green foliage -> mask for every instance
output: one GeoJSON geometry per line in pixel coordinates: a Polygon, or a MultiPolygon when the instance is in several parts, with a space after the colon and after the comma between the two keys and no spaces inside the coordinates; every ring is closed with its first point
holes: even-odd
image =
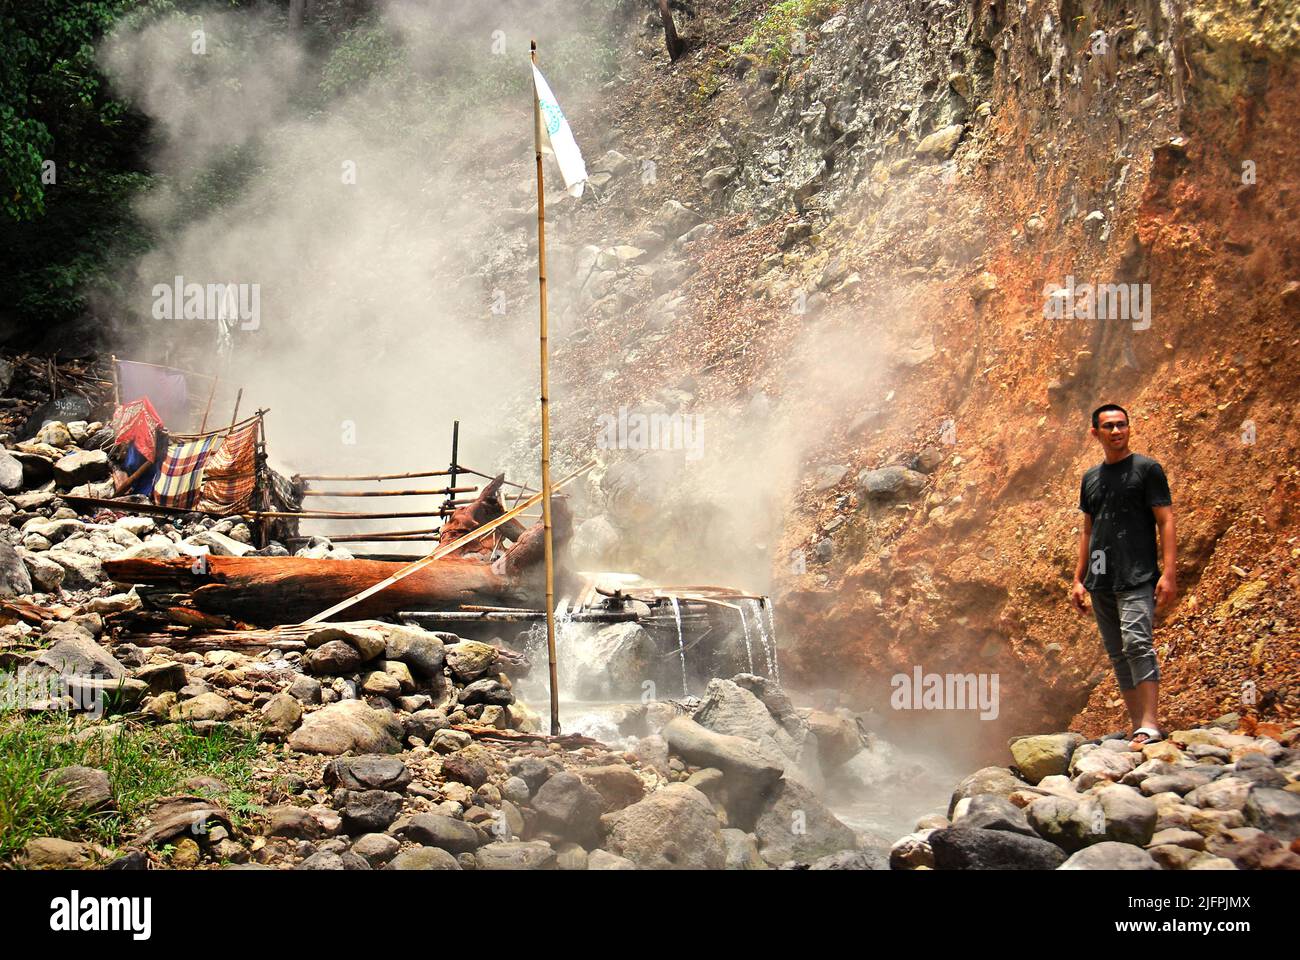
{"type": "Polygon", "coordinates": [[[810,43],[815,39],[810,28],[834,15],[843,5],[842,0],[783,0],[772,5],[756,24],[750,34],[730,51],[733,55],[756,54],[772,65],[782,65],[790,59],[795,38],[798,33],[805,33],[805,42],[810,43]]]}
{"type": "Polygon", "coordinates": [[[231,786],[231,793],[223,799],[235,822],[260,811],[252,799],[253,762],[260,754],[256,739],[224,726],[204,736],[185,726],[125,728],[114,735],[74,741],[73,734],[86,728],[65,714],[50,716],[27,716],[11,711],[0,713],[0,862],[10,862],[30,839],[40,836],[95,840],[111,847],[132,835],[133,823],[157,797],[178,793],[184,780],[197,775],[216,777],[231,786]],[[98,767],[108,773],[117,809],[98,812],[73,811],[61,803],[64,791],[42,781],[48,770],[71,765],[98,767]]]}

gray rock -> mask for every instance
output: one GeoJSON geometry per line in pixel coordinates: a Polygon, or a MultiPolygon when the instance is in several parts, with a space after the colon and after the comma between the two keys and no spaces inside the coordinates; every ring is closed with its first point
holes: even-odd
{"type": "Polygon", "coordinates": [[[468,683],[483,677],[498,659],[498,651],[493,645],[471,640],[463,640],[458,643],[444,647],[446,663],[455,678],[463,683],[468,683]]]}
{"type": "Polygon", "coordinates": [[[681,783],[672,783],[636,803],[605,818],[613,822],[606,844],[610,851],[629,860],[642,869],[722,869],[725,865],[725,848],[718,819],[707,799],[698,791],[681,783]]]}
{"type": "Polygon", "coordinates": [[[1069,857],[1058,869],[1065,870],[1160,870],[1160,866],[1147,851],[1127,843],[1110,841],[1090,845],[1069,857]]]}
{"type": "Polygon", "coordinates": [[[587,870],[635,870],[636,866],[633,862],[623,857],[618,856],[602,849],[590,851],[587,858],[587,870]]]}
{"type": "Polygon", "coordinates": [[[459,697],[461,703],[467,705],[481,704],[510,705],[516,701],[513,692],[499,681],[485,678],[466,685],[460,692],[459,697]]]}
{"type": "Polygon", "coordinates": [[[729,794],[738,798],[747,798],[751,803],[764,795],[769,787],[782,776],[784,765],[781,758],[775,757],[752,742],[743,738],[716,733],[703,727],[689,717],[676,717],[665,726],[662,733],[671,751],[692,764],[714,767],[722,771],[727,780],[729,794]]]}
{"type": "Polygon", "coordinates": [[[24,481],[22,463],[6,450],[0,449],[0,492],[7,493],[14,493],[22,489],[24,481]]]}
{"type": "Polygon", "coordinates": [[[651,223],[651,228],[670,241],[675,239],[702,222],[703,218],[676,200],[666,200],[656,213],[651,223]]]}
{"type": "Polygon", "coordinates": [[[227,719],[233,711],[233,706],[226,698],[214,692],[205,692],[179,703],[174,712],[176,718],[187,721],[221,721],[227,719]]]}
{"type": "Polygon", "coordinates": [[[59,564],[65,571],[63,587],[72,590],[90,590],[105,582],[106,578],[100,562],[97,558],[61,549],[51,549],[45,554],[46,558],[59,564]]]}
{"type": "Polygon", "coordinates": [[[64,568],[47,557],[43,554],[32,552],[21,548],[20,555],[29,573],[31,585],[40,592],[51,593],[57,593],[60,589],[66,575],[64,568]]]}
{"type": "Polygon", "coordinates": [[[1025,784],[1013,775],[1004,767],[985,767],[972,773],[959,782],[950,799],[947,815],[952,818],[958,800],[982,794],[989,794],[1006,798],[1012,793],[1024,788],[1025,784]]]}
{"type": "Polygon", "coordinates": [[[74,765],[51,770],[46,776],[46,783],[64,791],[59,804],[67,808],[83,811],[93,811],[114,807],[114,800],[109,777],[106,771],[92,767],[74,765]]]}
{"type": "Polygon", "coordinates": [[[1025,811],[1004,798],[993,795],[985,794],[970,798],[969,803],[964,815],[958,815],[955,822],[967,827],[1007,831],[1033,837],[1039,836],[1028,821],[1025,811]]]}
{"type": "Polygon", "coordinates": [[[928,839],[933,852],[935,869],[998,870],[1055,869],[1065,861],[1065,854],[1055,845],[1047,841],[999,830],[972,829],[957,826],[943,830],[936,830],[928,839]]]}
{"type": "Polygon", "coordinates": [[[343,811],[345,824],[349,833],[355,834],[384,831],[400,814],[402,807],[402,796],[398,793],[380,790],[348,791],[346,804],[343,811]]]}
{"type": "Polygon", "coordinates": [[[373,868],[379,868],[393,859],[398,853],[400,849],[400,844],[395,838],[383,833],[371,833],[359,837],[351,848],[351,852],[361,857],[373,868]]]}
{"type": "Polygon", "coordinates": [[[599,792],[572,773],[562,772],[550,777],[533,796],[532,805],[539,815],[541,824],[561,836],[587,846],[596,846],[600,839],[600,817],[605,807],[604,799],[599,792]]]}
{"type": "Polygon", "coordinates": [[[297,870],[345,870],[346,866],[340,855],[334,852],[320,851],[308,856],[293,868],[297,870]]]}
{"type": "Polygon", "coordinates": [[[33,585],[30,572],[23,559],[13,546],[0,540],[0,598],[13,598],[31,594],[33,585]]]}
{"type": "Polygon", "coordinates": [[[299,752],[339,755],[352,751],[358,753],[396,753],[400,751],[399,738],[402,734],[402,724],[393,713],[372,709],[361,700],[343,700],[326,706],[306,716],[300,726],[289,736],[288,745],[299,752]]]}
{"type": "Polygon", "coordinates": [[[545,841],[498,841],[481,846],[474,855],[479,869],[531,870],[556,869],[556,853],[545,841]]]}
{"type": "Polygon", "coordinates": [[[127,669],[93,638],[73,624],[64,623],[56,626],[46,636],[53,644],[38,655],[35,662],[51,669],[63,676],[99,677],[113,679],[127,678],[127,669]]]}
{"type": "Polygon", "coordinates": [[[761,855],[768,864],[780,865],[790,860],[809,862],[832,853],[856,848],[857,838],[851,829],[836,818],[811,790],[787,777],[771,788],[754,826],[761,855]]]}
{"type": "Polygon", "coordinates": [[[325,833],[319,821],[304,808],[288,805],[283,805],[267,810],[269,822],[266,832],[266,836],[312,840],[321,838],[325,833]]]}
{"type": "Polygon", "coordinates": [[[442,814],[419,814],[411,818],[406,828],[406,834],[408,838],[423,845],[443,848],[455,854],[475,851],[481,844],[479,833],[467,823],[442,814]]]}
{"type": "Polygon", "coordinates": [[[378,790],[399,792],[404,790],[411,781],[413,775],[400,758],[386,755],[369,754],[353,757],[342,757],[329,762],[322,774],[323,782],[330,787],[340,787],[350,790],[378,790]]]}
{"type": "Polygon", "coordinates": [[[735,828],[725,828],[721,832],[725,848],[725,870],[759,870],[770,869],[759,853],[757,839],[754,835],[735,828]]]}
{"type": "Polygon", "coordinates": [[[306,704],[318,704],[321,700],[321,682],[315,678],[299,673],[285,690],[287,694],[306,704]]]}
{"type": "Polygon", "coordinates": [[[460,864],[452,854],[438,847],[425,846],[402,851],[388,863],[386,869],[393,870],[462,870],[460,864]]]}
{"type": "Polygon", "coordinates": [[[1300,795],[1285,790],[1268,787],[1255,786],[1249,793],[1243,811],[1247,823],[1286,843],[1290,843],[1300,837],[1300,795]]]}
{"type": "Polygon", "coordinates": [[[574,687],[578,695],[585,699],[601,700],[640,697],[645,679],[657,676],[659,654],[652,637],[641,625],[634,623],[617,623],[601,628],[590,637],[582,659],[571,666],[574,687]]]}
{"type": "Polygon", "coordinates": [[[78,450],[64,456],[54,463],[53,473],[56,484],[64,489],[82,484],[106,480],[111,476],[111,462],[106,452],[102,450],[78,450]]]}
{"type": "Polygon", "coordinates": [[[880,501],[905,500],[911,498],[923,488],[926,482],[926,475],[900,466],[889,466],[873,470],[864,470],[858,476],[857,481],[860,492],[868,499],[880,501]]]}
{"type": "Polygon", "coordinates": [[[443,641],[433,633],[414,627],[382,624],[385,641],[384,659],[405,662],[413,672],[425,677],[440,677],[445,661],[445,649],[443,641]]]}
{"type": "Polygon", "coordinates": [[[1213,781],[1219,772],[1219,768],[1208,768],[1205,764],[1192,767],[1175,767],[1167,772],[1145,777],[1140,780],[1140,790],[1148,796],[1169,792],[1184,795],[1213,781]]]}
{"type": "Polygon", "coordinates": [[[1253,784],[1247,780],[1229,776],[1197,788],[1186,795],[1185,801],[1191,805],[1203,808],[1228,811],[1243,811],[1253,784]]]}
{"type": "Polygon", "coordinates": [[[510,776],[501,787],[501,792],[504,799],[517,804],[527,803],[531,796],[531,791],[526,781],[517,776],[510,776]]]}
{"type": "Polygon", "coordinates": [[[303,712],[301,704],[297,700],[285,693],[276,693],[262,706],[261,711],[265,724],[265,731],[272,739],[282,739],[290,734],[297,726],[301,720],[303,712]]]}
{"type": "Polygon", "coordinates": [[[351,644],[340,639],[328,641],[304,654],[301,661],[303,669],[313,674],[340,675],[354,672],[363,662],[361,654],[351,644]]]}

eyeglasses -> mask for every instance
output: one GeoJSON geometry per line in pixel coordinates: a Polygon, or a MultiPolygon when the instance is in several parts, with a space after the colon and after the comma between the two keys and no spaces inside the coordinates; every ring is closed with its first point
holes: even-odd
{"type": "Polygon", "coordinates": [[[1129,425],[1126,421],[1124,422],[1112,422],[1100,424],[1098,429],[1110,431],[1114,432],[1128,429],[1129,425]]]}

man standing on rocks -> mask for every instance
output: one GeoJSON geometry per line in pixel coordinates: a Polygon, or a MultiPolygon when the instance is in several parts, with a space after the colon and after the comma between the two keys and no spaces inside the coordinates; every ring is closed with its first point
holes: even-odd
{"type": "Polygon", "coordinates": [[[1171,604],[1177,596],[1175,531],[1169,486],[1161,464],[1129,449],[1130,425],[1127,411],[1115,404],[1104,404],[1093,411],[1091,435],[1102,445],[1105,461],[1087,471],[1082,479],[1079,508],[1084,513],[1071,598],[1078,611],[1086,613],[1090,593],[1095,617],[1133,726],[1134,744],[1159,741],[1163,736],[1157,724],[1159,671],[1153,643],[1154,612],[1171,604]]]}

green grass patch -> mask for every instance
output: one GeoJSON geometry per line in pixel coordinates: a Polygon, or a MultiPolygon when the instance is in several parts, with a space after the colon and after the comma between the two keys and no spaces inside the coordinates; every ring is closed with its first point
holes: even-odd
{"type": "Polygon", "coordinates": [[[203,736],[187,726],[126,726],[115,735],[74,742],[73,734],[92,727],[65,714],[28,716],[8,711],[0,716],[0,862],[12,861],[30,839],[41,836],[98,842],[111,848],[133,835],[133,825],[155,798],[180,792],[183,781],[195,776],[210,776],[224,781],[232,791],[221,799],[236,822],[257,812],[253,789],[253,764],[263,752],[256,738],[228,726],[203,736]],[[83,765],[107,771],[117,808],[96,813],[70,810],[61,802],[63,791],[41,781],[46,771],[70,765],[83,765]]]}

